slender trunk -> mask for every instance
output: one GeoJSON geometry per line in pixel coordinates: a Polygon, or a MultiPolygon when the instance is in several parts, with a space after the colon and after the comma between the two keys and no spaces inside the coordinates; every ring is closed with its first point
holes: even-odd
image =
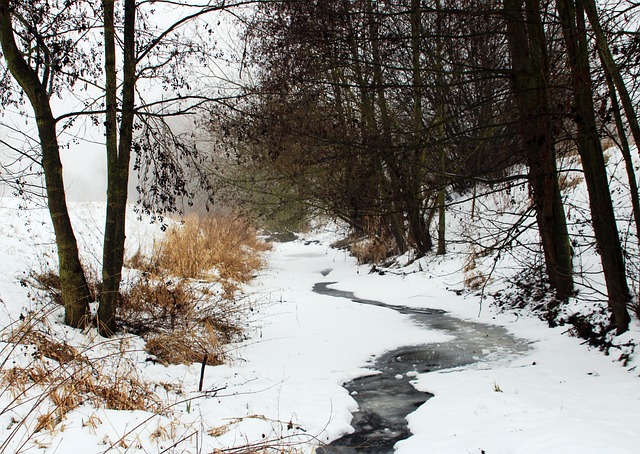
{"type": "Polygon", "coordinates": [[[102,275],[103,279],[98,316],[98,327],[101,334],[110,336],[115,330],[115,320],[112,314],[113,303],[118,294],[114,289],[117,279],[114,275],[113,252],[115,248],[115,233],[116,225],[112,212],[112,205],[114,201],[114,187],[116,183],[111,170],[117,166],[117,149],[118,145],[117,122],[117,86],[115,30],[115,0],[104,0],[104,31],[105,53],[105,87],[106,109],[105,117],[107,165],[107,208],[103,250],[103,264],[102,275]]]}
{"type": "Polygon", "coordinates": [[[443,32],[441,23],[443,14],[440,0],[436,0],[435,4],[437,16],[436,21],[436,50],[435,61],[437,97],[436,104],[436,112],[434,121],[437,134],[437,139],[439,151],[438,162],[439,160],[439,184],[437,196],[438,218],[438,236],[437,255],[444,255],[446,252],[446,194],[448,179],[446,176],[446,149],[444,143],[444,89],[443,70],[441,62],[443,58],[442,37],[443,32]]]}
{"type": "Polygon", "coordinates": [[[594,31],[600,59],[609,90],[616,126],[621,143],[621,151],[624,158],[630,189],[633,212],[636,228],[636,236],[640,239],[640,202],[638,194],[638,187],[629,145],[616,92],[620,94],[628,124],[638,151],[640,151],[640,128],[638,124],[636,113],[625,83],[615,62],[599,19],[595,2],[591,0],[586,0],[585,5],[585,11],[594,31]]]}
{"type": "Polygon", "coordinates": [[[387,189],[389,196],[388,204],[390,209],[385,214],[399,253],[405,253],[408,249],[404,221],[404,215],[402,207],[402,184],[398,167],[392,148],[391,129],[391,120],[389,114],[384,85],[384,80],[382,70],[382,60],[380,55],[378,23],[373,10],[373,0],[368,0],[367,5],[368,20],[367,24],[370,36],[374,92],[376,105],[380,114],[380,145],[378,149],[381,161],[384,165],[390,183],[387,189]]]}
{"type": "Polygon", "coordinates": [[[583,6],[590,23],[593,29],[600,58],[603,64],[603,68],[608,77],[610,77],[618,93],[635,143],[637,148],[637,152],[640,153],[640,127],[631,97],[628,91],[618,67],[615,62],[599,19],[595,0],[584,0],[583,6]]]}
{"type": "Polygon", "coordinates": [[[547,274],[558,299],[567,299],[573,292],[572,264],[570,244],[557,174],[553,127],[548,95],[549,68],[539,0],[505,0],[504,7],[508,19],[507,26],[512,65],[512,80],[519,113],[519,128],[529,168],[529,180],[532,190],[537,222],[543,249],[547,274]]]}
{"type": "Polygon", "coordinates": [[[413,137],[415,150],[413,159],[409,161],[410,165],[406,172],[408,176],[407,189],[405,199],[405,210],[406,210],[410,237],[419,254],[423,255],[430,251],[433,246],[431,237],[425,219],[423,184],[426,158],[425,135],[423,124],[423,81],[421,64],[422,46],[422,13],[420,0],[411,0],[410,22],[411,26],[412,81],[413,111],[413,137]]]}
{"type": "Polygon", "coordinates": [[[98,315],[100,332],[104,335],[111,335],[115,330],[115,315],[119,295],[124,255],[127,192],[129,172],[130,152],[132,144],[136,76],[135,75],[135,0],[125,0],[123,52],[124,63],[123,67],[122,102],[119,132],[117,122],[117,91],[114,10],[114,0],[105,0],[105,60],[107,111],[106,117],[107,133],[107,161],[108,165],[107,206],[104,243],[103,248],[103,285],[98,315]]]}
{"type": "Polygon", "coordinates": [[[630,192],[632,207],[636,230],[636,235],[640,240],[640,200],[638,190],[638,186],[634,168],[634,165],[621,114],[620,107],[618,102],[614,84],[608,73],[604,73],[608,85],[616,126],[618,132],[620,143],[620,148],[625,162],[625,166],[630,192]]]}
{"type": "Polygon", "coordinates": [[[443,187],[438,188],[437,202],[438,210],[438,241],[436,255],[444,255],[446,251],[446,187],[442,186],[443,187]]]}
{"type": "Polygon", "coordinates": [[[608,293],[608,302],[619,334],[627,331],[630,320],[627,308],[630,298],[621,246],[619,238],[613,206],[610,195],[604,159],[594,114],[589,62],[589,48],[586,39],[583,0],[556,0],[566,45],[569,64],[571,68],[575,106],[575,120],[578,132],[578,148],[581,158],[590,201],[592,219],[596,240],[599,250],[608,293]]]}
{"type": "Polygon", "coordinates": [[[42,84],[37,74],[24,60],[16,44],[13,32],[9,0],[0,0],[0,44],[9,70],[26,94],[35,114],[42,151],[42,160],[49,211],[53,223],[59,262],[59,268],[62,296],[65,308],[65,323],[73,327],[84,327],[89,319],[89,307],[90,293],[79,257],[77,243],[69,217],[65,194],[62,167],[57,139],[56,122],[52,113],[46,88],[46,81],[42,84]]]}

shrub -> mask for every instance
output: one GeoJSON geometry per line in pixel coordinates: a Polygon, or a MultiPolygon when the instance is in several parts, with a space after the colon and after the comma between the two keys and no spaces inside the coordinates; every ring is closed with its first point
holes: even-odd
{"type": "Polygon", "coordinates": [[[472,247],[470,254],[466,259],[463,267],[464,279],[464,286],[469,289],[474,290],[480,290],[485,284],[488,278],[482,271],[477,268],[477,264],[476,260],[483,254],[477,252],[476,248],[472,247]]]}
{"type": "Polygon", "coordinates": [[[167,364],[189,364],[203,362],[209,365],[218,365],[224,363],[225,357],[219,332],[210,324],[205,321],[195,329],[185,328],[165,333],[152,334],[146,342],[146,351],[154,356],[161,362],[167,364]]]}
{"type": "Polygon", "coordinates": [[[340,249],[347,249],[352,256],[356,258],[359,264],[382,264],[396,253],[393,241],[389,238],[383,238],[375,235],[369,236],[361,236],[353,235],[333,243],[331,246],[340,249]]]}

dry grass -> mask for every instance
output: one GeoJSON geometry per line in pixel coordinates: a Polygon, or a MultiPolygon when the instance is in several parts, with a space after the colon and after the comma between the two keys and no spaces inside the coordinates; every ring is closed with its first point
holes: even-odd
{"type": "Polygon", "coordinates": [[[126,327],[128,331],[136,334],[143,335],[150,331],[166,330],[180,328],[180,324],[185,320],[197,317],[195,310],[194,301],[198,299],[197,291],[188,281],[176,279],[165,276],[160,276],[143,273],[136,275],[125,282],[118,308],[118,316],[120,323],[126,327]]]}
{"type": "Polygon", "coordinates": [[[483,254],[478,253],[475,247],[472,247],[471,252],[467,258],[463,267],[464,279],[464,283],[465,287],[474,290],[479,290],[484,286],[488,278],[482,271],[477,268],[477,264],[476,260],[483,254]]]}
{"type": "Polygon", "coordinates": [[[247,222],[235,216],[218,216],[203,218],[195,216],[188,217],[183,224],[169,230],[165,239],[156,245],[154,254],[157,265],[172,275],[192,279],[215,280],[221,283],[226,297],[231,298],[240,284],[248,282],[254,277],[255,271],[263,266],[262,253],[271,247],[257,237],[257,231],[247,222]]]}
{"type": "Polygon", "coordinates": [[[571,190],[575,188],[583,182],[584,180],[583,176],[579,174],[576,174],[564,172],[559,174],[558,179],[559,185],[561,190],[564,191],[571,190]]]}
{"type": "MultiPolygon", "coordinates": [[[[49,445],[39,436],[45,433],[56,434],[65,430],[66,418],[69,413],[80,406],[130,411],[141,410],[152,413],[142,424],[132,428],[115,442],[109,441],[109,445],[127,449],[138,428],[158,415],[171,416],[172,404],[163,403],[152,390],[155,384],[143,382],[138,376],[135,362],[126,359],[125,353],[132,347],[126,342],[113,340],[101,341],[111,346],[111,353],[99,358],[95,357],[95,342],[89,342],[86,348],[61,343],[51,335],[47,319],[50,313],[33,313],[1,331],[2,339],[0,350],[0,396],[4,405],[0,408],[0,415],[13,415],[5,432],[6,438],[0,441],[0,452],[23,452],[35,446],[45,448],[49,445]],[[29,358],[23,362],[19,358],[29,358]]],[[[234,420],[220,427],[200,430],[210,436],[221,436],[229,427],[247,419],[262,419],[273,424],[273,431],[261,440],[219,450],[213,452],[243,454],[300,454],[304,451],[301,447],[315,439],[292,422],[272,420],[260,415],[252,415],[234,420]]],[[[174,418],[167,425],[159,421],[157,430],[149,435],[150,440],[174,442],[174,448],[186,440],[177,429],[180,422],[174,418]]],[[[169,350],[175,350],[189,343],[196,344],[203,342],[187,330],[178,334],[177,330],[168,337],[158,339],[149,343],[163,346],[169,350]],[[172,342],[181,334],[185,339],[177,348],[172,342]]],[[[94,434],[103,422],[95,413],[82,420],[82,426],[94,434]]],[[[217,333],[214,327],[209,325],[210,339],[206,340],[207,348],[216,342],[217,333]]],[[[186,359],[186,353],[179,353],[175,361],[186,359]]],[[[164,389],[174,389],[174,383],[164,389]]]]}
{"type": "Polygon", "coordinates": [[[183,224],[170,229],[162,240],[154,244],[152,258],[146,258],[137,252],[127,263],[142,272],[133,274],[133,278],[124,285],[123,296],[118,312],[120,323],[125,330],[142,336],[147,343],[147,351],[162,363],[167,364],[202,362],[206,355],[208,365],[219,364],[224,361],[224,344],[237,338],[240,333],[240,319],[244,306],[236,301],[236,294],[240,286],[253,278],[256,271],[263,266],[262,253],[271,247],[258,238],[257,231],[247,222],[237,217],[220,215],[204,218],[189,216],[183,224]],[[219,286],[221,294],[215,289],[219,286]]]}
{"type": "Polygon", "coordinates": [[[346,248],[357,260],[359,264],[377,264],[385,262],[390,257],[394,255],[394,242],[389,238],[382,238],[375,235],[371,237],[348,237],[342,240],[335,242],[330,246],[340,249],[346,248]]]}
{"type": "Polygon", "coordinates": [[[352,255],[357,259],[359,264],[371,264],[382,263],[392,255],[394,248],[392,240],[388,239],[373,238],[359,241],[354,243],[351,248],[352,255]]]}
{"type": "Polygon", "coordinates": [[[209,323],[204,322],[201,326],[194,327],[190,329],[175,330],[168,333],[159,333],[149,336],[146,343],[146,351],[154,356],[163,363],[176,364],[190,364],[200,362],[204,362],[208,365],[218,365],[223,363],[225,358],[224,352],[218,331],[213,328],[209,323]]]}
{"type": "Polygon", "coordinates": [[[120,347],[110,349],[114,352],[98,358],[90,358],[88,347],[84,350],[57,340],[47,321],[49,310],[29,314],[21,321],[4,328],[0,333],[3,343],[1,354],[0,382],[2,389],[0,393],[3,403],[0,414],[21,414],[20,419],[16,419],[8,429],[8,435],[0,444],[0,453],[16,443],[25,444],[41,431],[53,431],[65,418],[68,413],[79,406],[88,404],[96,408],[127,410],[162,411],[161,403],[146,383],[139,379],[135,363],[125,358],[120,347]]]}
{"type": "MultiPolygon", "coordinates": [[[[32,289],[37,292],[43,292],[49,301],[61,306],[63,305],[61,286],[59,275],[55,271],[49,270],[38,272],[32,270],[26,277],[20,281],[21,285],[32,289]]],[[[89,289],[91,301],[95,301],[99,299],[100,289],[100,281],[97,277],[98,273],[94,270],[85,271],[87,274],[87,282],[89,289]]]]}
{"type": "Polygon", "coordinates": [[[217,437],[222,436],[240,423],[247,420],[260,420],[269,422],[276,431],[272,434],[268,435],[263,435],[263,440],[258,441],[239,446],[222,449],[214,449],[213,454],[301,454],[308,451],[301,449],[303,444],[315,441],[315,438],[306,434],[295,424],[291,421],[283,421],[271,419],[259,414],[254,414],[232,419],[228,422],[220,426],[210,428],[207,432],[208,436],[217,437]]]}
{"type": "Polygon", "coordinates": [[[208,365],[222,364],[225,358],[223,345],[237,338],[241,331],[240,324],[243,308],[242,304],[217,297],[210,292],[208,287],[193,281],[143,273],[140,273],[126,283],[118,310],[118,318],[121,328],[128,332],[139,335],[146,341],[146,350],[162,364],[182,364],[201,363],[206,354],[208,365]]]}
{"type": "Polygon", "coordinates": [[[10,385],[25,390],[32,385],[43,387],[54,404],[63,414],[80,403],[90,401],[95,407],[122,410],[130,410],[154,408],[158,403],[152,399],[152,392],[137,378],[136,365],[124,359],[119,350],[109,357],[91,358],[77,348],[58,341],[51,335],[44,333],[33,320],[26,319],[7,341],[9,345],[21,345],[29,349],[32,360],[27,366],[18,366],[7,368],[3,377],[6,387],[10,385]],[[114,364],[118,366],[113,369],[114,364]]]}

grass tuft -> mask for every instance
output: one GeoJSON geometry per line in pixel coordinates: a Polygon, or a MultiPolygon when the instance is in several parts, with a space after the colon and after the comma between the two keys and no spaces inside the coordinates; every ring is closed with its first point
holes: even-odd
{"type": "Polygon", "coordinates": [[[117,315],[121,329],[140,336],[146,341],[146,351],[162,364],[182,364],[201,363],[206,354],[208,365],[217,365],[223,363],[225,358],[224,344],[236,339],[241,332],[240,324],[244,306],[238,302],[227,300],[210,291],[210,287],[199,282],[145,273],[134,273],[125,285],[117,315]]]}
{"type": "Polygon", "coordinates": [[[258,238],[257,231],[248,222],[230,215],[219,215],[205,218],[189,216],[182,225],[170,229],[165,239],[156,245],[154,253],[158,267],[172,275],[184,278],[217,281],[222,285],[225,297],[231,298],[241,284],[249,281],[254,277],[255,271],[264,266],[261,253],[271,248],[268,244],[258,238]]]}
{"type": "Polygon", "coordinates": [[[161,362],[165,364],[190,364],[200,362],[204,362],[208,365],[219,365],[223,363],[225,358],[224,350],[217,331],[209,324],[205,322],[199,329],[185,329],[175,330],[168,333],[159,333],[150,335],[146,343],[146,351],[154,356],[161,362]]]}

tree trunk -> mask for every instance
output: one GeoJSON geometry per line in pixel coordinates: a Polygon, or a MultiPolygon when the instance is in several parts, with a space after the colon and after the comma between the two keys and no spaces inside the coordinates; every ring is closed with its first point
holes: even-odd
{"type": "Polygon", "coordinates": [[[421,62],[423,33],[422,20],[422,12],[420,0],[411,0],[410,22],[411,28],[412,82],[413,107],[412,111],[414,151],[407,170],[407,189],[405,197],[405,208],[407,215],[409,235],[420,256],[424,255],[431,250],[433,246],[431,237],[425,219],[425,199],[423,191],[426,153],[425,140],[425,133],[423,123],[423,82],[421,62]]]}
{"type": "Polygon", "coordinates": [[[605,163],[594,114],[592,85],[590,75],[589,52],[584,21],[583,0],[556,0],[566,45],[569,64],[571,68],[575,106],[575,120],[578,132],[578,149],[580,154],[589,196],[593,224],[597,245],[599,250],[608,293],[608,302],[619,334],[627,331],[630,320],[627,308],[630,298],[621,246],[609,189],[605,163]]]}
{"type": "Polygon", "coordinates": [[[620,149],[624,159],[626,172],[629,185],[632,207],[636,230],[636,237],[640,240],[640,200],[638,192],[638,186],[634,168],[634,165],[628,140],[626,134],[618,101],[614,84],[609,74],[605,72],[605,76],[609,90],[616,126],[618,132],[620,143],[620,149]]]}
{"type": "Polygon", "coordinates": [[[436,86],[437,90],[436,99],[434,123],[436,134],[436,139],[438,155],[438,169],[439,171],[436,203],[438,211],[438,232],[437,255],[444,255],[446,252],[446,194],[448,181],[448,177],[446,176],[447,152],[444,142],[445,134],[444,124],[445,110],[445,96],[444,89],[445,85],[442,61],[444,60],[443,47],[442,42],[444,31],[442,25],[442,18],[443,12],[440,0],[435,0],[436,15],[436,40],[435,47],[436,51],[435,58],[436,86]]]}
{"type": "Polygon", "coordinates": [[[634,218],[636,226],[636,236],[640,239],[640,202],[638,194],[638,187],[629,145],[616,92],[620,94],[628,124],[638,151],[640,151],[640,128],[630,95],[614,60],[599,19],[596,6],[594,0],[586,0],[585,5],[586,13],[594,31],[600,59],[609,91],[617,129],[620,139],[621,151],[624,158],[630,190],[634,218]]]}
{"type": "Polygon", "coordinates": [[[512,82],[519,113],[519,128],[529,169],[529,182],[532,189],[537,221],[543,249],[547,274],[558,299],[567,299],[573,293],[572,262],[570,244],[557,174],[553,127],[548,95],[549,68],[539,0],[505,0],[504,7],[508,19],[507,26],[512,65],[512,82]]]}
{"type": "Polygon", "coordinates": [[[436,254],[439,255],[444,255],[446,252],[446,186],[441,186],[443,187],[438,188],[437,200],[438,218],[438,240],[436,254]]]}
{"type": "Polygon", "coordinates": [[[391,121],[388,110],[382,70],[382,60],[380,54],[378,25],[373,8],[373,0],[367,0],[367,6],[368,20],[367,24],[370,36],[374,94],[377,107],[380,114],[379,135],[379,146],[376,147],[387,174],[390,183],[386,189],[389,195],[388,200],[389,211],[384,215],[387,219],[399,253],[403,255],[408,249],[404,221],[404,216],[402,204],[403,192],[399,169],[392,150],[391,121]]]}
{"type": "Polygon", "coordinates": [[[136,76],[135,71],[136,60],[135,49],[135,20],[136,6],[134,0],[125,0],[124,28],[122,110],[118,136],[116,58],[114,12],[114,0],[105,0],[105,21],[104,25],[105,37],[105,64],[107,109],[106,116],[107,142],[107,171],[108,175],[106,220],[103,250],[103,284],[98,314],[100,334],[111,335],[115,330],[115,314],[120,291],[121,276],[124,257],[126,207],[127,202],[130,154],[132,143],[136,76]]]}
{"type": "Polygon", "coordinates": [[[53,223],[59,262],[59,270],[62,296],[65,308],[65,323],[73,327],[83,327],[89,322],[89,307],[90,293],[79,257],[77,243],[68,213],[65,194],[62,169],[57,138],[56,123],[52,113],[46,88],[39,79],[37,74],[24,60],[16,44],[13,32],[9,0],[0,0],[0,40],[5,59],[9,70],[26,94],[35,114],[42,151],[42,165],[44,173],[49,212],[53,223]]]}
{"type": "Polygon", "coordinates": [[[631,97],[628,91],[621,74],[615,62],[599,19],[595,0],[584,0],[584,9],[593,29],[601,61],[603,64],[603,69],[609,78],[610,77],[618,93],[638,152],[640,153],[640,127],[631,97]]]}

